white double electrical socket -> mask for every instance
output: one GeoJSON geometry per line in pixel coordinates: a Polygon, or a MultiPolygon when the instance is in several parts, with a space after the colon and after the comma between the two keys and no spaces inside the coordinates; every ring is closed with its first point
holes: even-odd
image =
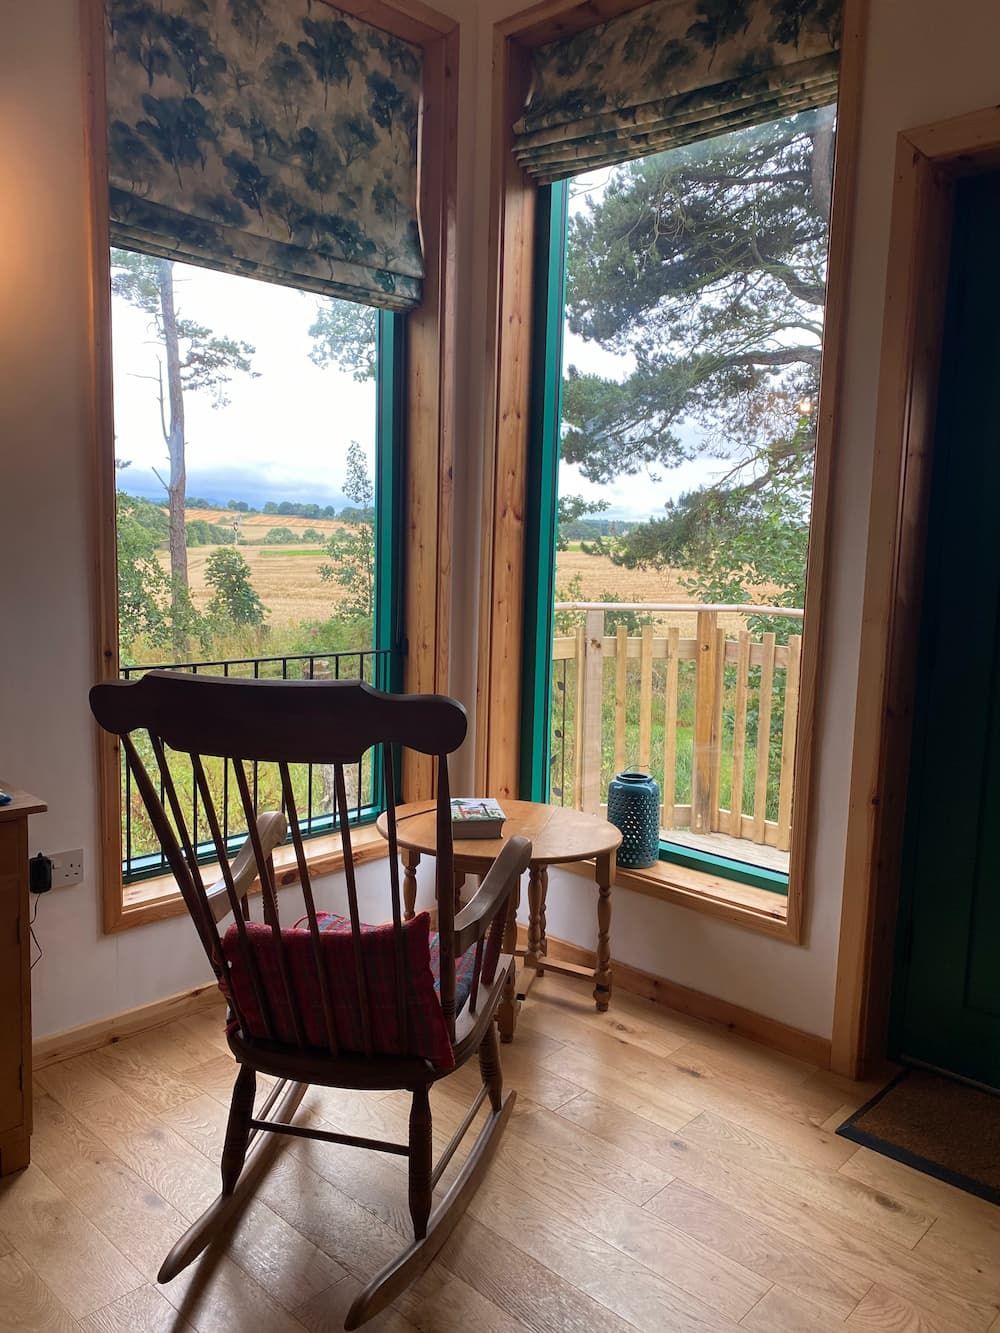
{"type": "Polygon", "coordinates": [[[52,888],[69,887],[81,883],[83,879],[83,848],[57,853],[50,853],[49,858],[52,864],[52,888]]]}

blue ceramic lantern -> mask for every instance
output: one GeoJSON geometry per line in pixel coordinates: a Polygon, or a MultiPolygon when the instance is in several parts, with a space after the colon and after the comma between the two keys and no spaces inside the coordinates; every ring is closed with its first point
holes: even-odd
{"type": "Polygon", "coordinates": [[[623,836],[617,855],[617,862],[620,867],[636,869],[651,866],[658,860],[660,835],[659,813],[660,803],[660,789],[655,779],[648,774],[636,771],[626,771],[618,774],[610,783],[608,791],[608,820],[620,830],[623,836]]]}

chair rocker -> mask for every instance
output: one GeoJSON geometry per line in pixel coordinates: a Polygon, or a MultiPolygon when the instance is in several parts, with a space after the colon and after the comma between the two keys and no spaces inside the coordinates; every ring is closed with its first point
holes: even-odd
{"type": "Polygon", "coordinates": [[[151,671],[137,681],[101,683],[90,692],[91,709],[100,724],[121,739],[135,782],[229,1008],[226,1034],[238,1068],[222,1155],[220,1196],[174,1245],[157,1275],[160,1282],[172,1280],[233,1222],[274,1155],[262,1149],[270,1134],[299,1136],[406,1156],[414,1240],[362,1290],[348,1312],[344,1328],[354,1329],[386,1307],[434,1258],[466,1209],[511,1112],[516,1093],[504,1092],[494,1016],[514,960],[500,951],[511,895],[531,856],[528,840],[512,837],[468,905],[456,913],[447,757],[465,738],[467,722],[463,706],[444,696],[389,696],[358,681],[257,681],[151,671]],[[437,759],[436,949],[427,912],[402,920],[396,836],[395,766],[401,747],[437,759]],[[316,911],[295,794],[295,765],[323,765],[333,769],[336,819],[342,838],[349,916],[336,918],[316,911]],[[391,923],[370,928],[360,922],[345,770],[355,774],[360,792],[363,758],[370,752],[371,772],[382,774],[387,818],[391,923]],[[310,1084],[346,1089],[407,1090],[412,1095],[408,1143],[391,1143],[297,1125],[292,1119],[310,1084]],[[477,1053],[483,1085],[437,1164],[432,1159],[431,1087],[477,1053]],[[279,922],[273,851],[290,834],[307,917],[291,928],[279,922]],[[491,1110],[454,1182],[434,1207],[434,1188],[487,1097],[491,1110]],[[223,811],[239,808],[249,834],[234,857],[216,806],[220,791],[223,811]],[[281,794],[281,810],[257,813],[258,795],[269,777],[281,794]],[[258,1113],[253,1111],[258,1071],[277,1079],[258,1113]],[[201,865],[210,851],[219,865],[219,879],[206,886],[201,865]],[[251,920],[251,892],[258,883],[263,921],[251,920]],[[180,791],[196,814],[189,823],[180,791]]]}

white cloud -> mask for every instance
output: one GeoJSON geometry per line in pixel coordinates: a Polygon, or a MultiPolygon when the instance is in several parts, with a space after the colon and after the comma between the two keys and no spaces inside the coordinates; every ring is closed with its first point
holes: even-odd
{"type": "MultiPolygon", "coordinates": [[[[262,282],[179,265],[174,269],[178,313],[208,326],[215,333],[250,342],[256,349],[252,361],[260,379],[236,373],[227,389],[229,405],[217,410],[210,392],[186,393],[185,406],[189,494],[199,495],[198,482],[228,485],[230,491],[206,496],[213,500],[273,498],[278,498],[341,504],[347,445],[356,438],[374,461],[376,406],[374,382],[359,383],[334,367],[319,369],[308,358],[313,343],[308,333],[320,298],[262,282]]],[[[116,455],[133,463],[120,477],[120,485],[154,495],[158,487],[152,469],[166,475],[166,456],[157,403],[157,348],[148,317],[117,296],[113,303],[116,455]]]]}

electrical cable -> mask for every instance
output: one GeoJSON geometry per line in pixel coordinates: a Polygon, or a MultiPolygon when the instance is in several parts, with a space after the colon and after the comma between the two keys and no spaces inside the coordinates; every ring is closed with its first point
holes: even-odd
{"type": "Polygon", "coordinates": [[[40,960],[43,955],[43,950],[35,933],[34,927],[41,895],[36,894],[34,898],[34,902],[32,914],[29,923],[30,938],[37,950],[37,955],[30,965],[29,970],[33,970],[35,966],[40,960]]]}

